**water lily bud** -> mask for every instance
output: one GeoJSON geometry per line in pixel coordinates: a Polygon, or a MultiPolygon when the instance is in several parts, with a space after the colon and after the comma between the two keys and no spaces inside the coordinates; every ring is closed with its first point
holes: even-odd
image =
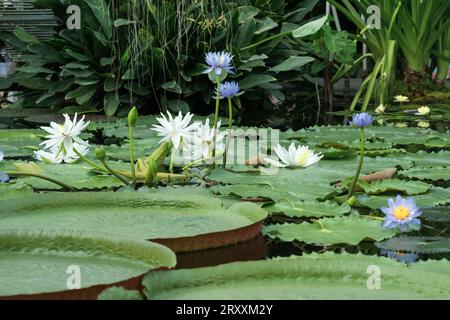
{"type": "Polygon", "coordinates": [[[105,160],[106,158],[106,152],[103,147],[97,147],[95,150],[95,154],[97,159],[101,161],[105,160]]]}
{"type": "Polygon", "coordinates": [[[138,112],[136,107],[134,106],[130,111],[128,114],[128,124],[130,127],[134,127],[136,124],[136,123],[138,116],[138,112]]]}
{"type": "Polygon", "coordinates": [[[351,206],[353,206],[356,202],[356,198],[353,196],[351,197],[347,200],[347,203],[351,206]]]}

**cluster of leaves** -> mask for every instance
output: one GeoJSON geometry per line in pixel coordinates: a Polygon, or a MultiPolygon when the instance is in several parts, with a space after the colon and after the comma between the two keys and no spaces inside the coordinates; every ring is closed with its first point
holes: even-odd
{"type": "Polygon", "coordinates": [[[94,112],[102,109],[106,115],[114,115],[121,104],[128,105],[136,102],[137,96],[150,93],[130,78],[129,64],[133,57],[128,48],[126,21],[119,19],[114,21],[105,0],[88,1],[84,0],[65,0],[57,2],[43,1],[36,1],[36,6],[41,6],[52,9],[62,21],[66,21],[65,10],[70,4],[79,6],[83,17],[80,29],[70,29],[64,28],[50,40],[41,41],[21,27],[17,27],[13,33],[2,34],[2,40],[20,50],[22,54],[23,65],[17,68],[17,72],[14,77],[3,81],[1,85],[4,88],[15,83],[24,89],[23,93],[17,104],[23,106],[42,106],[54,108],[67,107],[66,111],[73,111],[94,112]]]}
{"type": "MultiPolygon", "coordinates": [[[[108,4],[105,0],[63,0],[58,2],[43,0],[36,0],[36,5],[52,9],[61,21],[67,21],[66,8],[73,3],[81,8],[82,16],[81,30],[70,30],[63,26],[53,39],[42,42],[19,27],[12,33],[2,35],[2,40],[23,52],[23,65],[18,68],[14,78],[3,80],[0,85],[4,89],[16,84],[25,91],[17,105],[59,108],[66,107],[65,111],[93,112],[103,110],[106,115],[124,114],[133,103],[144,107],[148,113],[159,110],[186,111],[196,106],[198,111],[212,99],[212,87],[206,76],[201,76],[204,69],[203,60],[205,52],[227,50],[234,54],[235,80],[239,81],[241,89],[246,91],[245,102],[262,103],[277,105],[285,99],[287,89],[298,81],[304,81],[304,77],[299,77],[299,71],[306,75],[314,73],[307,65],[323,56],[301,39],[317,32],[326,21],[303,28],[307,16],[317,4],[317,0],[294,1],[280,0],[267,2],[257,1],[235,1],[214,5],[199,1],[142,1],[131,1],[115,0],[108,4]]],[[[331,37],[333,46],[330,51],[337,51],[337,61],[348,60],[350,52],[346,43],[341,50],[342,40],[338,34],[333,34],[328,30],[319,37],[331,37]]]]}

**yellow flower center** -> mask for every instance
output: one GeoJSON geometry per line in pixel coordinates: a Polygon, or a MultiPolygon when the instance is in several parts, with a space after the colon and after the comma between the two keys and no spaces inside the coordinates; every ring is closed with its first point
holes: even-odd
{"type": "Polygon", "coordinates": [[[409,209],[403,206],[401,206],[394,209],[394,213],[393,213],[395,217],[399,220],[405,220],[410,214],[410,213],[409,209]]]}

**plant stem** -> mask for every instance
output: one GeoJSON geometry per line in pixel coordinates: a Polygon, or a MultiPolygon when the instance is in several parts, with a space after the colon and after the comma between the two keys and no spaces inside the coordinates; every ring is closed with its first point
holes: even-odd
{"type": "Polygon", "coordinates": [[[110,174],[111,174],[121,181],[126,185],[130,185],[129,184],[128,180],[119,174],[114,170],[110,167],[106,161],[107,160],[103,160],[101,161],[104,166],[110,174]]]}
{"type": "Polygon", "coordinates": [[[229,122],[228,127],[229,125],[229,129],[232,129],[232,122],[233,114],[232,103],[231,98],[228,98],[229,115],[229,122]]]}
{"type": "MultiPolygon", "coordinates": [[[[213,159],[215,157],[216,149],[217,129],[219,114],[219,109],[220,89],[220,80],[218,77],[217,81],[216,92],[216,102],[214,120],[214,124],[213,129],[214,133],[213,138],[213,144],[212,155],[213,159]]],[[[214,169],[215,165],[215,162],[213,162],[212,166],[214,169]]]]}
{"type": "Polygon", "coordinates": [[[169,167],[169,171],[172,175],[174,172],[174,162],[176,149],[172,146],[171,154],[170,159],[169,167]]]}
{"type": "Polygon", "coordinates": [[[130,165],[132,177],[132,182],[134,188],[136,185],[136,180],[135,167],[133,153],[133,127],[131,126],[129,126],[129,145],[130,161],[130,165]]]}
{"type": "Polygon", "coordinates": [[[65,183],[53,178],[44,176],[39,174],[29,173],[19,172],[13,171],[9,171],[11,172],[4,172],[7,174],[11,176],[26,176],[39,178],[53,183],[59,185],[64,188],[68,190],[74,190],[74,188],[65,183]]]}
{"type": "Polygon", "coordinates": [[[83,155],[75,148],[73,148],[74,152],[76,153],[78,157],[89,164],[96,169],[97,169],[104,172],[106,171],[108,171],[103,168],[87,158],[83,155]]]}
{"type": "Polygon", "coordinates": [[[352,195],[357,182],[361,171],[364,159],[364,128],[360,128],[360,157],[358,166],[354,177],[351,184],[348,194],[347,199],[349,199],[352,195]]]}

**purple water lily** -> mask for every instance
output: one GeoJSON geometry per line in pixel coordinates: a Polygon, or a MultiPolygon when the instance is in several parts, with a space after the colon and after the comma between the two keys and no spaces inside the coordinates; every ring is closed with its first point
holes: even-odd
{"type": "MultiPolygon", "coordinates": [[[[220,97],[224,98],[231,98],[237,95],[238,94],[240,89],[238,83],[234,81],[230,82],[225,82],[220,85],[220,89],[219,91],[220,97]]],[[[217,90],[216,93],[217,95],[217,90]]]]}
{"type": "Polygon", "coordinates": [[[418,217],[422,214],[420,210],[412,197],[405,199],[398,194],[395,199],[388,199],[388,207],[381,208],[381,211],[386,215],[384,220],[383,227],[389,229],[393,229],[398,227],[403,232],[408,231],[410,225],[419,225],[422,223],[418,217]]]}
{"type": "Polygon", "coordinates": [[[210,52],[206,53],[205,58],[205,62],[206,62],[208,66],[206,70],[202,73],[209,73],[213,70],[216,75],[220,75],[222,72],[222,70],[224,70],[228,73],[234,73],[231,64],[233,56],[229,53],[222,51],[224,52],[210,52]]]}
{"type": "Polygon", "coordinates": [[[352,125],[359,128],[363,128],[367,127],[371,125],[374,119],[370,114],[366,112],[361,112],[363,113],[360,113],[353,115],[352,120],[350,123],[352,125]]]}

